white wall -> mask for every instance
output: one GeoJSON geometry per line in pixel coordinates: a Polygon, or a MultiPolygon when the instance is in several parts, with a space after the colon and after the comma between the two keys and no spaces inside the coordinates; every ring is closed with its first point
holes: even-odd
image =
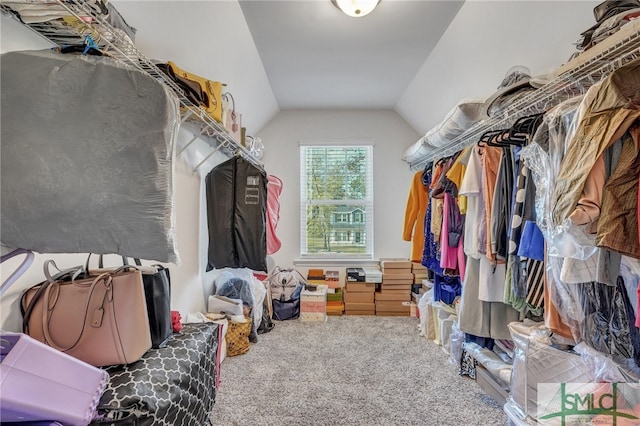
{"type": "Polygon", "coordinates": [[[472,97],[486,98],[495,92],[508,69],[516,65],[523,65],[529,68],[534,75],[544,73],[566,62],[575,50],[574,43],[582,32],[595,23],[592,9],[601,1],[466,1],[436,46],[398,102],[395,109],[422,135],[439,122],[451,108],[464,98],[472,97]]]}
{"type": "MultiPolygon", "coordinates": [[[[183,2],[114,2],[130,25],[138,29],[136,40],[138,49],[148,57],[174,61],[192,72],[228,83],[228,89],[233,92],[243,117],[243,124],[250,129],[258,130],[279,110],[237,1],[213,2],[194,2],[190,7],[195,11],[189,18],[191,26],[178,36],[173,32],[177,17],[184,14],[183,2]]],[[[198,141],[176,161],[174,189],[177,246],[182,261],[180,265],[169,264],[172,280],[172,309],[179,310],[184,317],[188,312],[202,311],[205,307],[203,293],[209,292],[214,273],[205,273],[207,240],[201,175],[193,172],[193,166],[210,151],[206,142],[198,141]]],[[[38,254],[32,266],[0,300],[0,330],[20,331],[19,297],[25,289],[43,280],[42,263],[51,257],[63,268],[85,263],[86,254],[38,254]]],[[[2,15],[0,29],[0,52],[50,48],[51,44],[12,19],[2,15]]],[[[13,259],[0,265],[0,277],[3,281],[15,268],[22,259],[13,259]]],[[[200,168],[200,173],[205,173],[215,165],[227,158],[219,152],[200,168]]],[[[193,137],[188,125],[180,132],[177,144],[181,146],[193,137]]],[[[106,260],[115,266],[120,258],[111,257],[106,260]]]]}
{"type": "Polygon", "coordinates": [[[393,110],[286,110],[281,112],[261,130],[258,136],[262,138],[265,148],[264,162],[267,172],[283,179],[283,191],[280,198],[281,206],[277,235],[282,240],[282,247],[273,257],[276,264],[283,267],[292,267],[294,259],[300,257],[299,202],[299,141],[307,139],[371,139],[375,140],[373,169],[374,175],[374,257],[409,257],[410,245],[402,240],[402,229],[406,204],[412,175],[406,163],[400,160],[404,148],[418,138],[417,133],[393,110]]]}
{"type": "Polygon", "coordinates": [[[253,135],[277,113],[279,109],[256,48],[237,0],[215,1],[140,1],[120,0],[112,2],[118,9],[129,25],[137,29],[136,46],[147,58],[173,62],[183,69],[209,79],[223,82],[227,85],[226,90],[232,93],[238,110],[242,115],[242,125],[247,128],[247,133],[253,135]]]}

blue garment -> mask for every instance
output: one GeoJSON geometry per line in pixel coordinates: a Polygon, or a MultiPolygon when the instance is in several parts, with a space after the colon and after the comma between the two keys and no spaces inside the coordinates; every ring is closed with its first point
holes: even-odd
{"type": "Polygon", "coordinates": [[[439,274],[435,274],[434,281],[434,300],[443,302],[451,306],[454,302],[455,298],[461,296],[462,288],[459,276],[448,276],[439,274]]]}
{"type": "MultiPolygon", "coordinates": [[[[425,242],[423,250],[422,265],[431,270],[437,275],[438,274],[442,275],[443,270],[440,266],[440,258],[438,245],[434,239],[433,234],[430,232],[431,226],[432,201],[430,197],[424,219],[425,238],[425,242]]],[[[432,181],[432,165],[430,162],[425,168],[422,177],[422,183],[427,187],[429,187],[432,181]]]]}

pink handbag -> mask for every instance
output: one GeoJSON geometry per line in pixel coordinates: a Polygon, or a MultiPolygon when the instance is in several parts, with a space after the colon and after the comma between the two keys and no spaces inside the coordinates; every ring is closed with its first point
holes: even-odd
{"type": "MultiPolygon", "coordinates": [[[[27,290],[22,296],[23,324],[24,332],[39,341],[94,366],[104,366],[118,364],[129,364],[138,360],[151,348],[151,341],[145,296],[141,272],[133,267],[127,266],[116,270],[78,279],[73,276],[69,279],[69,271],[56,279],[52,279],[48,273],[48,266],[51,261],[47,261],[44,266],[49,279],[27,290]]],[[[76,272],[85,270],[78,268],[76,272]]]]}
{"type": "Polygon", "coordinates": [[[224,124],[223,122],[225,128],[236,142],[242,143],[241,127],[241,114],[236,111],[235,101],[231,93],[227,92],[222,95],[227,101],[227,105],[229,105],[229,101],[231,101],[231,108],[226,114],[226,118],[224,124]]]}

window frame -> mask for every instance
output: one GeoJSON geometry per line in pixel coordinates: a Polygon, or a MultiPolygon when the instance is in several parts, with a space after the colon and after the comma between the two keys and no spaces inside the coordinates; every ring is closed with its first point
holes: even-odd
{"type": "MultiPolygon", "coordinates": [[[[347,139],[343,140],[299,140],[300,172],[300,221],[299,225],[300,239],[300,257],[301,261],[344,260],[374,260],[374,216],[373,212],[374,196],[374,182],[373,158],[375,144],[373,140],[357,140],[347,139]],[[366,195],[364,199],[330,200],[331,199],[310,200],[306,198],[307,183],[306,179],[308,174],[306,167],[307,152],[305,148],[352,148],[350,147],[365,148],[365,160],[366,168],[364,174],[366,189],[366,195]],[[364,225],[363,230],[351,230],[349,239],[354,247],[364,247],[364,253],[345,253],[339,251],[340,246],[336,247],[337,251],[326,253],[319,252],[311,253],[307,252],[307,207],[314,205],[332,205],[348,205],[361,210],[362,219],[359,223],[352,220],[353,212],[336,212],[332,213],[331,223],[343,225],[364,225]],[[356,244],[354,238],[356,232],[360,232],[360,242],[356,244]],[[338,216],[342,219],[346,218],[346,222],[338,221],[338,216]]],[[[333,239],[336,231],[346,231],[338,229],[332,229],[329,233],[329,238],[333,239]]]]}

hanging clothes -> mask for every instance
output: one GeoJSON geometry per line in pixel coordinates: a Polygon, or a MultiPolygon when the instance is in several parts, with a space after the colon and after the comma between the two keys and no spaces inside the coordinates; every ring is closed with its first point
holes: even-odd
{"type": "Polygon", "coordinates": [[[561,224],[573,211],[583,189],[585,181],[596,160],[606,148],[620,138],[640,115],[640,60],[636,60],[616,70],[599,84],[591,87],[585,96],[581,108],[584,112],[579,122],[575,135],[571,140],[556,179],[556,188],[553,205],[553,220],[556,225],[561,224]]]}
{"type": "MultiPolygon", "coordinates": [[[[428,198],[427,208],[424,219],[424,245],[421,264],[438,275],[443,273],[439,263],[439,254],[438,245],[431,230],[432,208],[434,199],[428,198]]],[[[422,174],[421,180],[424,186],[428,188],[432,182],[433,164],[427,164],[422,174]]]]}
{"type": "Polygon", "coordinates": [[[461,152],[458,156],[448,172],[447,171],[446,176],[456,187],[457,201],[459,210],[462,215],[466,214],[467,204],[467,200],[465,195],[459,194],[459,190],[461,186],[471,154],[472,148],[471,146],[461,151],[461,152]]]}
{"type": "Polygon", "coordinates": [[[440,245],[441,253],[440,266],[446,270],[450,270],[452,274],[457,275],[463,280],[465,275],[465,260],[462,233],[462,224],[463,216],[460,215],[456,200],[449,192],[444,192],[444,199],[443,222],[440,245]]]}
{"type": "Polygon", "coordinates": [[[241,157],[234,157],[216,166],[206,177],[206,190],[207,218],[209,238],[207,271],[226,267],[235,268],[247,268],[257,271],[267,272],[266,257],[266,220],[267,176],[265,172],[241,157]]]}
{"type": "Polygon", "coordinates": [[[498,147],[485,146],[483,149],[482,161],[483,159],[483,176],[484,180],[483,184],[486,225],[486,230],[485,253],[487,257],[492,262],[496,261],[495,250],[495,244],[492,240],[492,231],[491,227],[493,210],[493,204],[496,182],[502,154],[502,149],[498,147]]]}
{"type": "Polygon", "coordinates": [[[598,247],[605,247],[625,255],[640,259],[640,245],[638,239],[628,237],[638,235],[638,200],[636,196],[638,192],[638,176],[640,176],[640,152],[637,147],[640,142],[640,124],[631,128],[628,135],[624,137],[622,152],[617,165],[604,187],[602,197],[602,210],[597,232],[596,243],[598,247]]]}
{"type": "MultiPolygon", "coordinates": [[[[440,241],[440,236],[442,225],[443,203],[443,199],[430,197],[432,205],[431,208],[431,218],[430,229],[435,241],[440,241]]],[[[430,193],[434,190],[442,175],[444,164],[442,160],[435,163],[433,167],[432,179],[428,189],[430,193]]]]}
{"type": "Polygon", "coordinates": [[[428,190],[422,182],[422,176],[423,172],[416,172],[413,177],[406,206],[402,237],[404,241],[411,241],[411,246],[410,261],[419,262],[422,260],[425,238],[424,219],[426,212],[429,199],[428,190]]]}
{"type": "Polygon", "coordinates": [[[273,175],[268,175],[267,192],[267,204],[266,208],[267,224],[266,232],[267,244],[267,254],[270,255],[276,253],[281,247],[281,242],[276,233],[276,229],[279,221],[280,203],[279,198],[283,188],[283,184],[281,179],[273,175]]]}

